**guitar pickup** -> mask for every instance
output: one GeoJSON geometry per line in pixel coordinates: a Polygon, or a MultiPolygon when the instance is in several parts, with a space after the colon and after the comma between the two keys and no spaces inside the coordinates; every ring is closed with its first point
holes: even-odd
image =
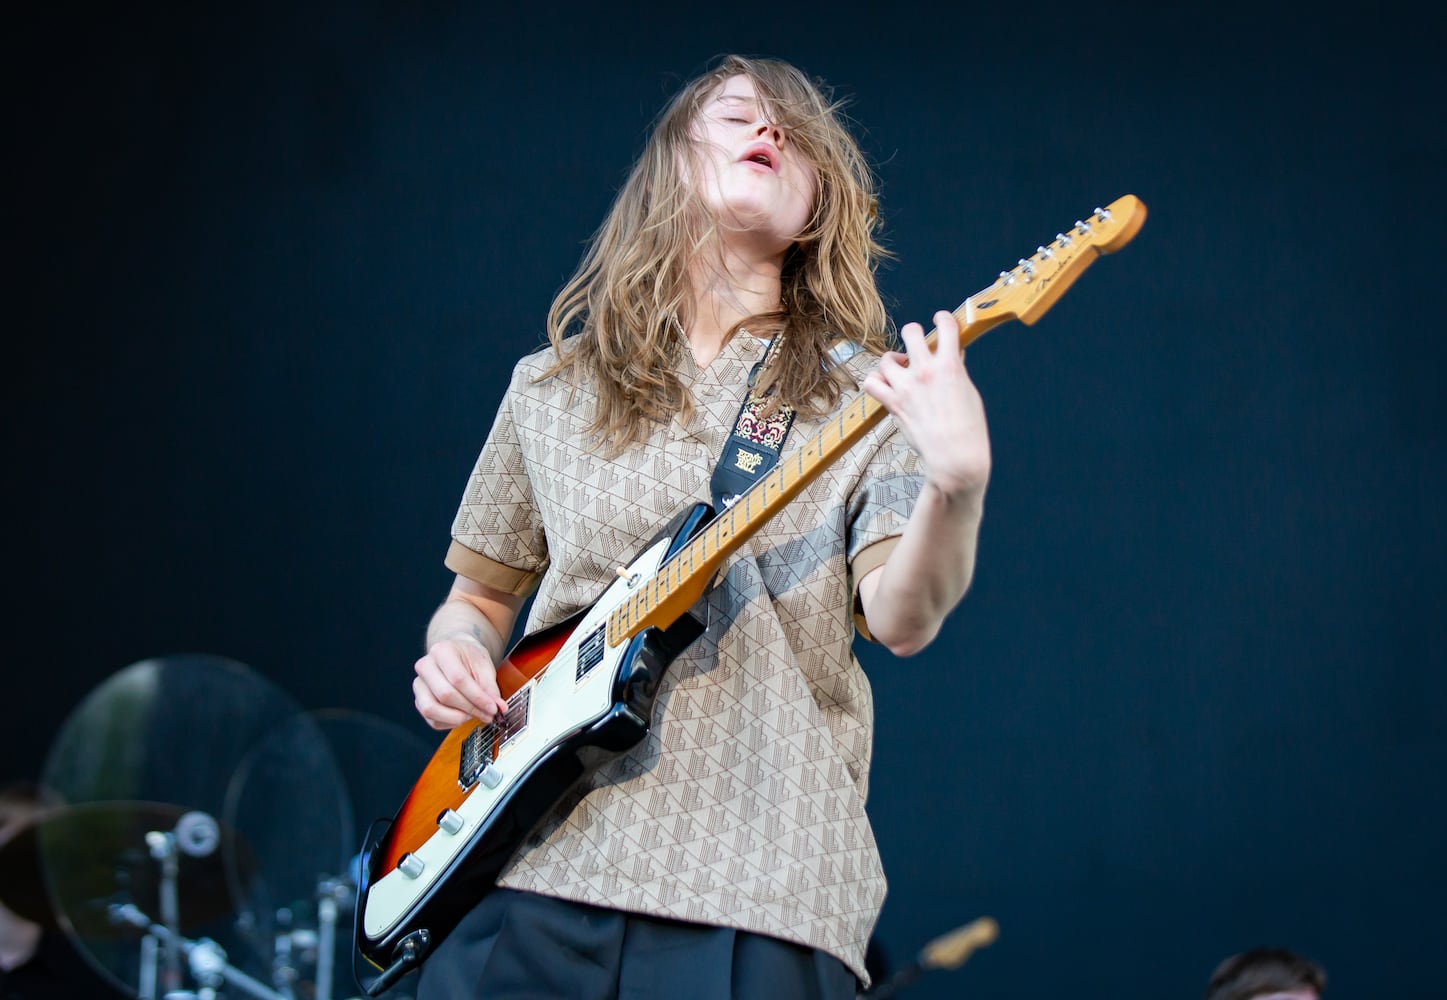
{"type": "Polygon", "coordinates": [[[603,660],[606,626],[598,628],[581,643],[579,648],[575,676],[575,681],[580,682],[603,660]]]}

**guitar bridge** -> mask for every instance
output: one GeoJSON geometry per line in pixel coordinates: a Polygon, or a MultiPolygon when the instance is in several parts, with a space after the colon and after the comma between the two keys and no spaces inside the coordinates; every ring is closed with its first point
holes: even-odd
{"type": "MultiPolygon", "coordinates": [[[[492,764],[496,742],[497,729],[495,724],[477,727],[464,739],[460,753],[458,782],[463,791],[468,791],[481,780],[486,781],[486,773],[490,770],[496,771],[492,764]]],[[[496,782],[490,782],[489,787],[495,786],[496,782]]]]}
{"type": "Polygon", "coordinates": [[[529,721],[531,693],[533,689],[533,683],[521,688],[508,699],[508,710],[496,724],[499,728],[501,739],[498,745],[499,755],[505,750],[509,743],[520,736],[526,731],[529,721]]]}
{"type": "Polygon", "coordinates": [[[459,753],[459,766],[458,783],[463,791],[470,791],[478,782],[489,788],[495,788],[502,781],[502,774],[493,761],[515,739],[525,731],[529,720],[530,698],[533,685],[529,683],[508,699],[508,711],[494,723],[474,728],[463,741],[459,753]]]}

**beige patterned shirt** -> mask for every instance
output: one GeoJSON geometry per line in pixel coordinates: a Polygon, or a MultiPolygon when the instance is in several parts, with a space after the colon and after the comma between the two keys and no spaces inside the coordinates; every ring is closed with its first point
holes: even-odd
{"type": "MultiPolygon", "coordinates": [[[[886,881],[865,808],[873,734],[872,689],[851,648],[857,626],[855,580],[883,562],[907,520],[923,480],[916,456],[886,417],[731,556],[722,579],[706,597],[708,629],[672,663],[660,688],[651,732],[635,749],[605,765],[528,840],[498,883],[590,904],[767,934],[833,953],[865,983],[864,953],[885,897],[886,881]]],[[[587,446],[593,395],[558,378],[532,384],[551,358],[551,348],[521,359],[457,513],[446,565],[461,575],[522,596],[538,587],[525,628],[534,632],[589,606],[683,507],[709,499],[710,476],[746,393],[748,373],[765,348],[763,342],[741,333],[702,371],[685,350],[679,373],[699,405],[686,425],[679,417],[613,462],[587,446]]],[[[789,434],[785,456],[813,436],[821,424],[800,417],[789,434]]],[[[858,382],[877,360],[861,352],[845,362],[858,382]]]]}

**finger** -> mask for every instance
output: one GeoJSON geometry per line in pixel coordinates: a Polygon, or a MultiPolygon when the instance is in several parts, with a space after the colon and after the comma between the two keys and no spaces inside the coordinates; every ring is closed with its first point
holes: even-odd
{"type": "Polygon", "coordinates": [[[489,704],[475,705],[463,696],[431,662],[419,661],[413,683],[414,701],[419,712],[434,726],[454,726],[469,718],[476,718],[484,722],[489,721],[495,714],[495,709],[489,704]]]}
{"type": "Polygon", "coordinates": [[[442,666],[449,680],[468,701],[475,706],[491,708],[498,712],[506,712],[506,702],[501,696],[496,680],[496,672],[489,652],[479,643],[463,640],[449,641],[441,651],[443,658],[442,666]]]}
{"type": "Polygon", "coordinates": [[[954,313],[946,310],[939,310],[934,315],[936,326],[936,354],[943,358],[951,358],[959,357],[962,352],[959,322],[954,313]]]}
{"type": "Polygon", "coordinates": [[[912,322],[904,325],[901,329],[901,337],[905,344],[908,357],[913,360],[918,360],[927,356],[929,352],[922,325],[916,322],[912,322]]]}
{"type": "Polygon", "coordinates": [[[861,387],[865,393],[885,406],[886,410],[892,410],[896,396],[894,389],[884,377],[878,372],[871,372],[862,380],[861,387]]]}
{"type": "Polygon", "coordinates": [[[506,707],[496,688],[495,675],[490,662],[476,663],[487,655],[480,645],[447,641],[436,644],[429,653],[417,662],[416,671],[436,700],[447,707],[487,721],[506,707]]]}
{"type": "Polygon", "coordinates": [[[908,356],[904,353],[896,351],[889,351],[882,355],[876,369],[881,378],[888,382],[908,367],[908,356]]]}
{"type": "Polygon", "coordinates": [[[874,388],[869,394],[888,405],[887,397],[896,394],[898,388],[907,377],[908,367],[908,356],[896,351],[888,351],[881,356],[875,369],[867,375],[865,379],[874,379],[874,388]]]}
{"type": "Polygon", "coordinates": [[[413,679],[414,704],[419,714],[432,729],[453,729],[475,717],[467,712],[444,705],[435,696],[422,678],[418,676],[413,679]]]}

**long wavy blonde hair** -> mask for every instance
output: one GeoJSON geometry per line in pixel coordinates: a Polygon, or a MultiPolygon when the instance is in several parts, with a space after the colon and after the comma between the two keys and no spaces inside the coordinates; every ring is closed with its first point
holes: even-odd
{"type": "Polygon", "coordinates": [[[742,74],[752,80],[766,114],[817,169],[817,189],[811,218],[783,260],[780,309],[744,318],[728,334],[744,328],[759,336],[785,335],[758,387],[808,417],[830,412],[852,380],[827,358],[834,341],[850,340],[876,356],[889,348],[890,322],[876,284],[876,268],[889,253],[878,240],[877,180],[829,88],[783,60],[728,55],[680,89],[661,113],[644,148],[575,271],[551,303],[546,329],[558,360],[539,378],[564,374],[577,385],[590,375],[598,397],[591,429],[607,452],[615,454],[648,437],[653,427],[679,413],[687,420],[695,404],[674,369],[685,342],[676,325],[690,301],[687,265],[696,253],[719,251],[717,225],[685,173],[696,175],[698,137],[696,126],[702,108],[728,78],[742,74]]]}

